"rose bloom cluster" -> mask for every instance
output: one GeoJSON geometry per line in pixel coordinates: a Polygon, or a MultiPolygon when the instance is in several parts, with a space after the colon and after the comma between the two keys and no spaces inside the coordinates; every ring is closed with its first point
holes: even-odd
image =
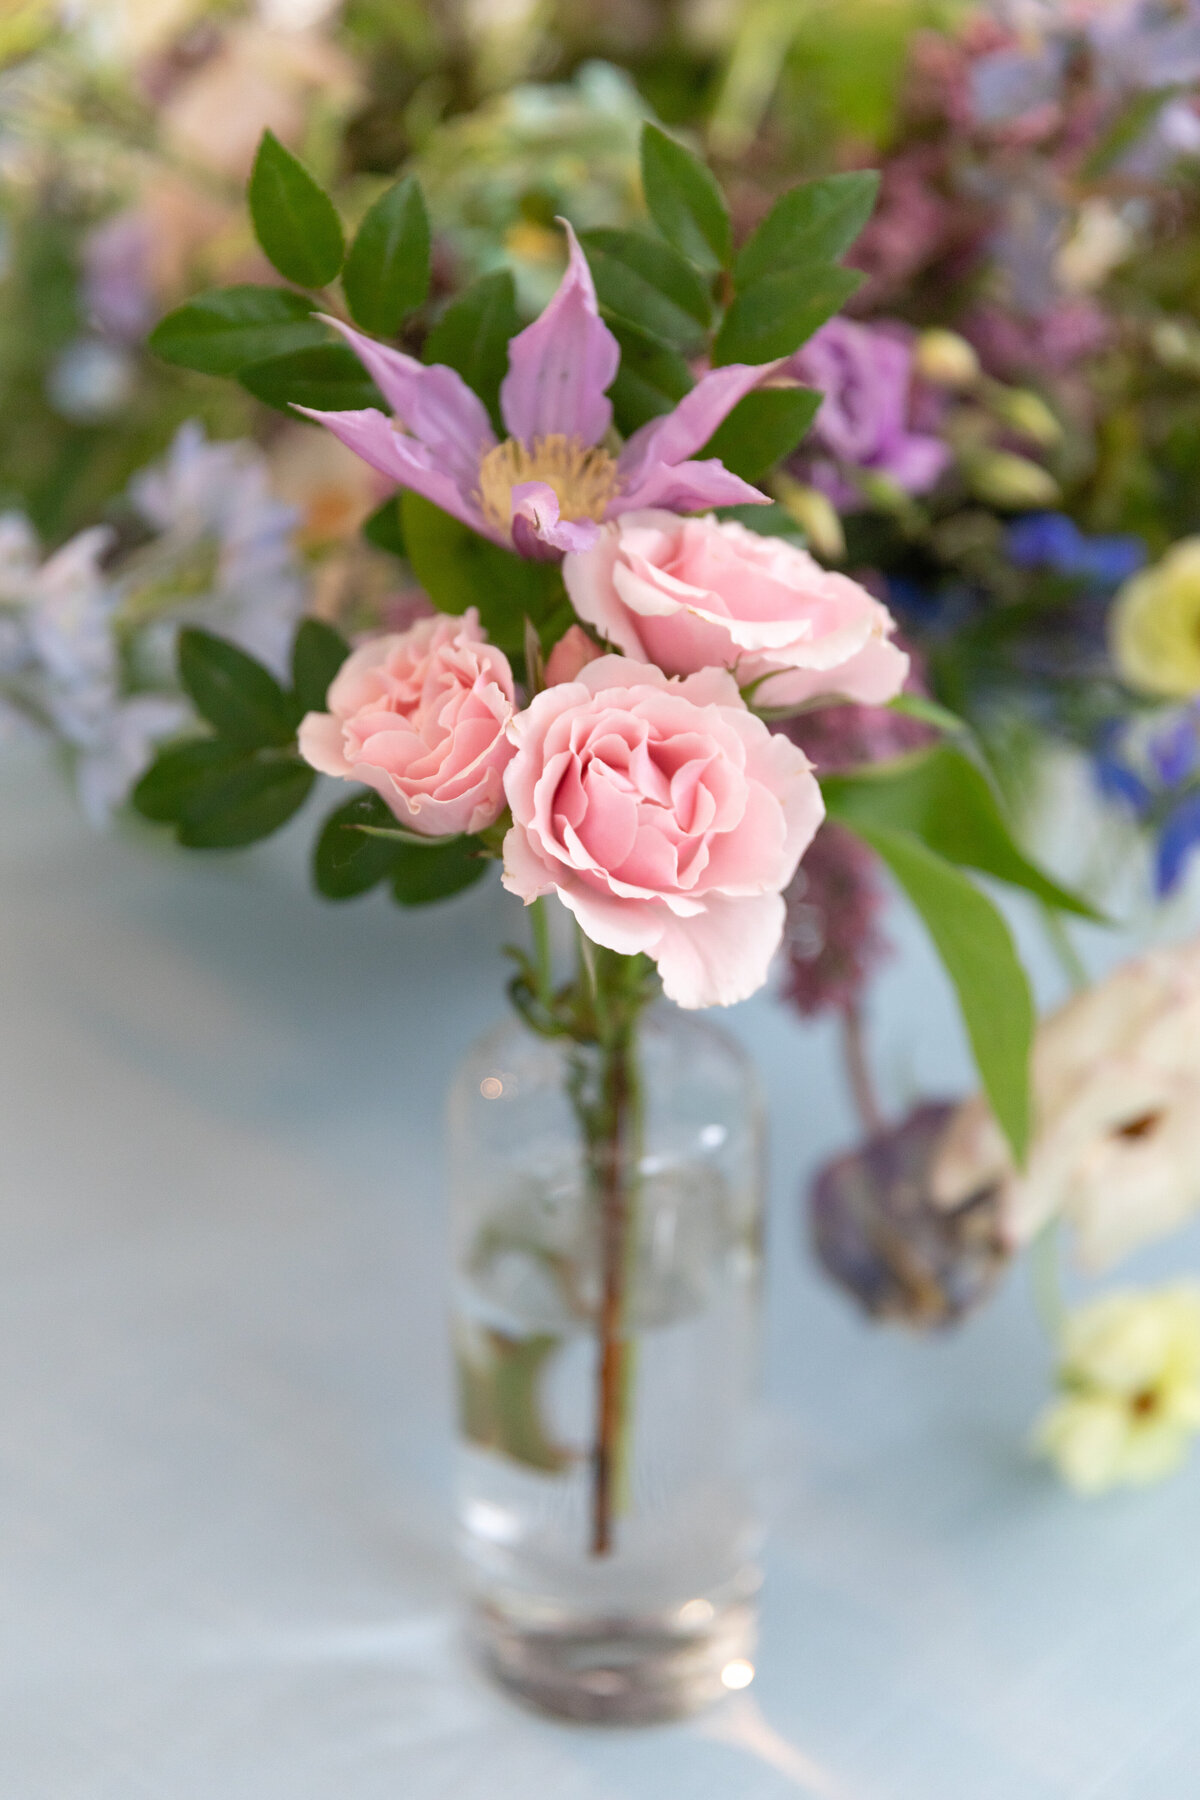
{"type": "Polygon", "coordinates": [[[580,616],[622,654],[609,653],[576,624],[548,658],[546,686],[521,709],[509,660],[485,638],[476,612],[420,618],[404,632],[370,639],[353,652],[331,686],[326,713],[308,715],[300,730],[300,751],[316,769],[372,787],[409,832],[432,837],[484,832],[510,813],[502,848],[504,885],[527,903],[554,892],[593,941],[618,952],[653,957],[669,998],[688,1008],[734,1003],[762,986],[786,921],[783,894],[824,816],[823,799],[809,758],[748,707],[741,690],[753,684],[782,704],[819,698],[885,699],[903,684],[908,659],[890,643],[891,622],[884,608],[856,583],[823,570],[804,551],[731,524],[649,510],[607,524],[591,549],[567,556],[563,576],[580,616]]]}
{"type": "Polygon", "coordinates": [[[693,458],[740,396],[777,372],[775,364],[712,369],[670,415],[635,432],[615,460],[604,447],[613,412],[606,394],[620,352],[599,315],[588,266],[569,230],[569,270],[545,313],[512,341],[500,402],[510,437],[497,445],[481,404],[451,369],[425,365],[345,329],[394,411],[314,415],[376,469],[523,556],[562,559],[563,580],[578,620],[552,650],[540,690],[520,698],[506,655],[487,641],[474,608],[457,617],[435,614],[356,648],[330,687],[326,711],[303,720],[299,748],[315,769],[373,788],[407,832],[430,838],[489,833],[484,849],[502,848],[504,886],[527,903],[555,893],[595,944],[655,960],[668,998],[687,1008],[736,1003],[762,986],[785,927],[784,894],[825,813],[810,758],[757,713],[836,699],[879,705],[900,691],[909,667],[886,608],[846,575],[828,572],[799,547],[699,513],[703,507],[766,500],[715,460],[693,458]]]}

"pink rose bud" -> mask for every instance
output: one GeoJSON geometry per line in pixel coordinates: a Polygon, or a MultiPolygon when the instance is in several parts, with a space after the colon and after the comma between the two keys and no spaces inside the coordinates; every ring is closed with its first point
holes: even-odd
{"type": "Polygon", "coordinates": [[[551,651],[546,663],[544,674],[544,685],[548,687],[574,680],[584,666],[605,654],[578,624],[571,625],[551,651]]]}
{"type": "Polygon", "coordinates": [[[505,733],[514,712],[514,682],[506,656],[486,641],[474,607],[460,617],[437,614],[419,619],[403,632],[376,637],[360,646],[348,658],[329,688],[327,713],[309,713],[299,727],[299,750],[319,772],[361,782],[379,793],[399,821],[413,831],[433,837],[475,833],[494,823],[504,808],[503,771],[515,752],[505,733]]]}
{"type": "Polygon", "coordinates": [[[648,510],[628,513],[602,530],[594,547],[564,559],[564,580],[577,613],[629,656],[653,662],[670,675],[685,675],[711,666],[730,669],[742,689],[758,681],[753,703],[766,707],[792,707],[822,697],[880,705],[900,692],[908,671],[908,656],[889,640],[895,627],[887,608],[858,583],[840,573],[825,570],[807,552],[779,538],[761,536],[739,524],[648,510]]]}
{"type": "Polygon", "coordinates": [[[514,822],[504,841],[504,885],[526,902],[555,891],[593,942],[624,954],[643,952],[656,960],[667,997],[688,1008],[739,1002],[762,985],[784,929],[783,893],[824,814],[822,797],[807,757],[747,709],[730,674],[712,667],[680,681],[621,656],[607,655],[584,666],[577,680],[546,689],[508,726],[516,753],[503,778],[514,822]]]}

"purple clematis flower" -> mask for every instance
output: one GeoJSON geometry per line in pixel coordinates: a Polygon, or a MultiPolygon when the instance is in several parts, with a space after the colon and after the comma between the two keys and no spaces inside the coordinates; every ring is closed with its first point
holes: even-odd
{"type": "Polygon", "coordinates": [[[391,418],[376,409],[332,413],[299,407],[381,473],[424,497],[480,534],[527,557],[545,559],[591,547],[602,521],[642,507],[685,512],[732,504],[767,503],[767,496],[727,470],[718,459],[691,460],[742,397],[781,368],[781,363],[722,366],[704,375],[671,413],[647,422],[614,455],[608,446],[613,408],[605,393],[617,373],[621,348],[599,316],[590,270],[570,226],[565,224],[569,245],[569,268],[544,313],[509,343],[509,368],[500,390],[500,408],[509,437],[498,442],[483,404],[454,369],[441,365],[427,366],[333,319],[393,409],[391,418]]]}
{"type": "Polygon", "coordinates": [[[936,436],[911,429],[913,358],[911,336],[900,326],[860,323],[838,317],[829,320],[789,361],[790,373],[825,395],[812,429],[812,448],[826,454],[812,458],[806,449],[801,456],[809,480],[841,510],[864,506],[864,497],[846,472],[858,470],[885,478],[908,494],[923,494],[933,487],[951,461],[950,448],[936,436]]]}

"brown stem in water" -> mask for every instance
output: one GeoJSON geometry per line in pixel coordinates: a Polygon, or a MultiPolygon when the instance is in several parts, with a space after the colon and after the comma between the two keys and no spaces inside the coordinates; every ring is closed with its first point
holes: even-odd
{"type": "Polygon", "coordinates": [[[596,1435],[593,1453],[592,1528],[591,1551],[598,1556],[611,1553],[625,1392],[624,1367],[627,1348],[624,1327],[625,1290],[630,1214],[626,1144],[630,1098],[629,1043],[624,1035],[605,1052],[604,1089],[607,1132],[593,1150],[599,1162],[597,1187],[600,1206],[601,1268],[602,1283],[598,1329],[596,1435]]]}
{"type": "Polygon", "coordinates": [[[852,1002],[844,1007],[841,1014],[843,1053],[847,1074],[859,1119],[867,1136],[873,1136],[882,1130],[885,1122],[877,1097],[866,1054],[864,1024],[860,1007],[852,1002]]]}

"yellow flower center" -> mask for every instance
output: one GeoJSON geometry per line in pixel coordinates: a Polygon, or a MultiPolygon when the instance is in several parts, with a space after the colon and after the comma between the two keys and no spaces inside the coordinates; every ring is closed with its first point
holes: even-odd
{"type": "Polygon", "coordinates": [[[535,439],[531,449],[512,437],[487,452],[480,463],[478,496],[481,508],[489,523],[506,533],[511,529],[513,487],[538,480],[552,487],[558,499],[561,519],[568,521],[586,518],[600,522],[619,485],[616,460],[602,448],[582,445],[577,439],[555,434],[535,439]]]}

